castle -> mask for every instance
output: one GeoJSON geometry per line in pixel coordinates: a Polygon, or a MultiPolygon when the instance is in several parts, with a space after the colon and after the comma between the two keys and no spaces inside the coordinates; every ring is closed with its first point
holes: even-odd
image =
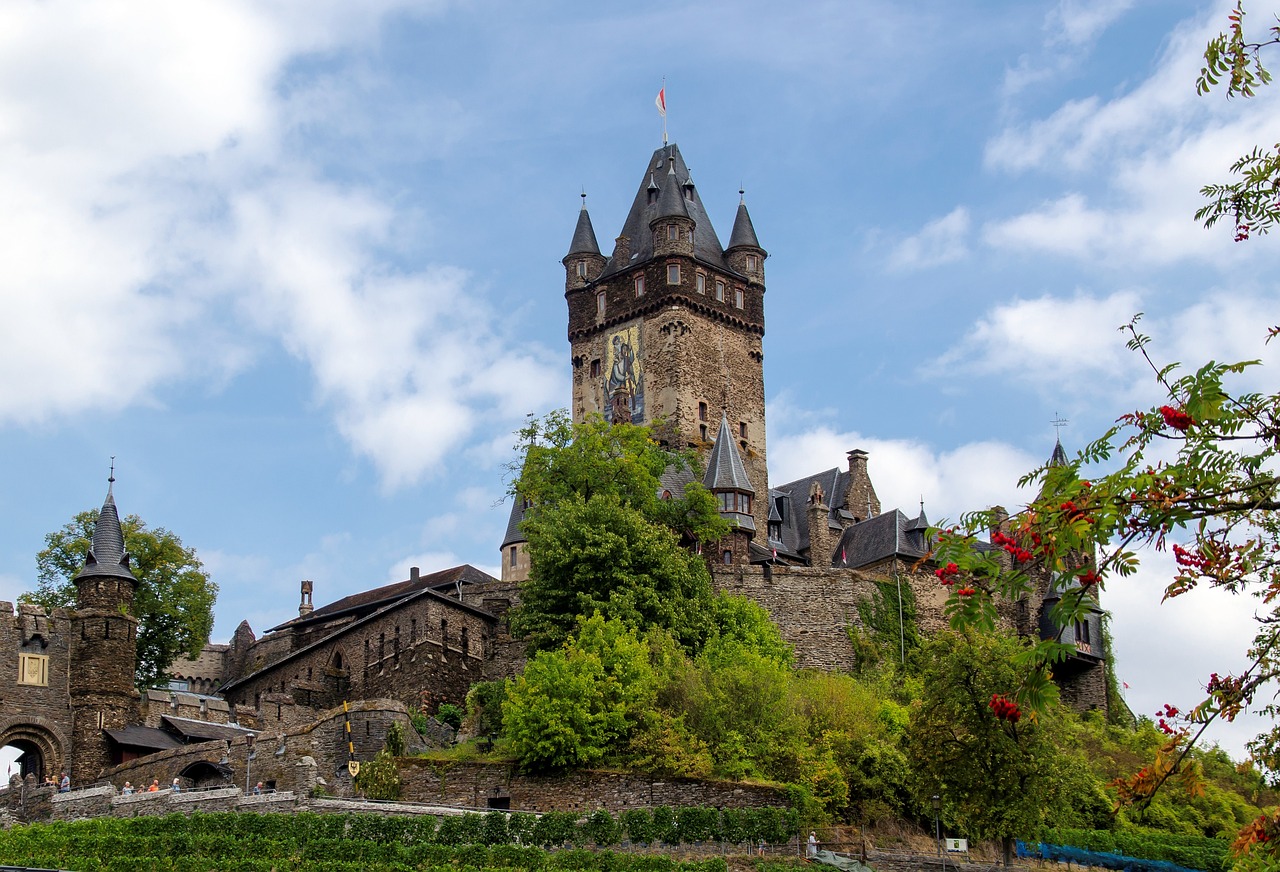
{"type": "MultiPolygon", "coordinates": [[[[707,556],[716,588],[753,598],[767,609],[804,668],[851,669],[857,664],[849,632],[878,581],[910,586],[917,602],[919,628],[926,633],[943,627],[945,594],[927,565],[929,523],[922,507],[916,515],[880,508],[864,450],[849,450],[847,466],[772,485],[767,469],[763,344],[766,257],[741,194],[727,249],[721,245],[678,148],[672,143],[653,152],[611,255],[602,255],[584,200],[564,263],[575,422],[597,413],[614,422],[659,423],[654,435],[667,447],[696,449],[704,459],[704,481],[734,531],[707,556]]],[[[228,645],[208,645],[200,658],[174,663],[170,693],[133,690],[135,620],[128,615],[134,587],[110,485],[85,566],[76,578],[77,609],[48,615],[36,607],[0,604],[0,651],[9,650],[17,671],[0,680],[0,744],[21,748],[23,775],[39,776],[68,766],[75,782],[122,778],[147,761],[165,761],[167,775],[217,783],[234,747],[251,761],[254,738],[279,737],[279,758],[298,736],[309,735],[307,757],[325,779],[341,779],[345,762],[333,712],[351,700],[388,700],[432,710],[441,702],[461,702],[472,683],[511,676],[522,667],[522,645],[508,634],[506,618],[530,569],[520,524],[526,506],[516,499],[501,546],[501,579],[466,565],[368,590],[316,608],[312,581],[302,581],[297,616],[257,636],[243,621],[228,645]]],[[[1035,596],[1001,606],[1005,626],[1024,635],[1058,635],[1076,651],[1056,672],[1065,700],[1078,708],[1106,708],[1105,671],[1100,609],[1073,627],[1057,628],[1046,617],[1059,593],[1046,579],[1035,596]]],[[[367,754],[377,750],[374,722],[385,728],[385,711],[366,720],[367,754]]],[[[690,479],[663,482],[674,491],[690,479]]]]}

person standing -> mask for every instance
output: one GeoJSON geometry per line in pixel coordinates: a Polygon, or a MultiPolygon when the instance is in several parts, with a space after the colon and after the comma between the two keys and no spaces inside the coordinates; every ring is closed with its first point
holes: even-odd
{"type": "Polygon", "coordinates": [[[69,792],[70,788],[70,781],[68,773],[64,771],[62,774],[58,792],[62,793],[69,792]]]}
{"type": "Polygon", "coordinates": [[[816,838],[816,832],[811,831],[808,837],[807,850],[807,857],[811,859],[817,857],[818,847],[818,842],[816,838]]]}

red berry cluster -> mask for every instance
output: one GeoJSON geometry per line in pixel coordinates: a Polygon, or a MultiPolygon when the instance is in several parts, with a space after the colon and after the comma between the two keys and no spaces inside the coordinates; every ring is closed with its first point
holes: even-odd
{"type": "Polygon", "coordinates": [[[1166,704],[1161,711],[1156,712],[1158,718],[1157,725],[1164,733],[1171,735],[1176,732],[1175,728],[1168,723],[1167,719],[1173,719],[1178,717],[1180,713],[1179,709],[1173,706],[1166,704]]]}
{"type": "Polygon", "coordinates": [[[1249,240],[1251,228],[1248,223],[1238,222],[1236,225],[1236,229],[1234,239],[1235,242],[1239,242],[1249,240]]]}
{"type": "Polygon", "coordinates": [[[1079,506],[1074,500],[1067,500],[1059,506],[1060,510],[1064,513],[1068,521],[1083,520],[1089,523],[1094,523],[1093,518],[1090,517],[1086,508],[1079,506]]]}
{"type": "Polygon", "coordinates": [[[1078,581],[1082,587],[1087,588],[1095,584],[1100,580],[1100,576],[1092,570],[1088,570],[1079,576],[1078,577],[1078,581]]]}
{"type": "MultiPolygon", "coordinates": [[[[994,531],[991,536],[992,544],[999,546],[1008,553],[1018,562],[1023,563],[1031,561],[1035,555],[1030,551],[1022,547],[1017,540],[999,531],[994,531]]],[[[1032,537],[1036,546],[1041,545],[1039,533],[1033,533],[1032,537]]]]}
{"type": "Polygon", "coordinates": [[[1177,564],[1187,569],[1204,570],[1209,563],[1209,559],[1201,554],[1192,552],[1178,544],[1174,544],[1172,548],[1177,564]]]}
{"type": "Polygon", "coordinates": [[[1018,705],[1002,694],[994,693],[991,698],[988,707],[998,719],[1016,723],[1020,720],[1021,711],[1018,705]]]}
{"type": "Polygon", "coordinates": [[[954,583],[959,572],[959,568],[956,563],[950,562],[944,567],[935,570],[935,574],[944,586],[949,586],[954,583]]]}
{"type": "Polygon", "coordinates": [[[972,596],[977,593],[975,588],[966,586],[961,588],[956,591],[956,594],[961,597],[967,597],[972,596]]]}
{"type": "Polygon", "coordinates": [[[1159,410],[1163,418],[1166,425],[1181,432],[1188,430],[1195,422],[1192,417],[1180,409],[1166,405],[1160,407],[1159,410]]]}

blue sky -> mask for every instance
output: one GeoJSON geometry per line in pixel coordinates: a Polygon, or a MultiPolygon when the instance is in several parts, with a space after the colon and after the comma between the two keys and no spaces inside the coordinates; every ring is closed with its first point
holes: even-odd
{"type": "MultiPolygon", "coordinates": [[[[742,187],[768,261],[765,354],[770,474],[778,482],[843,463],[846,449],[866,448],[882,502],[939,518],[998,502],[1017,506],[1016,478],[1049,455],[1059,414],[1069,450],[1102,431],[1118,414],[1154,401],[1152,378],[1114,330],[1140,310],[1162,360],[1267,357],[1251,386],[1275,390],[1276,349],[1262,350],[1263,327],[1280,313],[1275,240],[1234,245],[1226,228],[1205,232],[1192,220],[1201,184],[1222,178],[1233,156],[1278,138],[1275,90],[1249,102],[1194,95],[1203,42],[1224,23],[1226,4],[1169,0],[1055,0],[1051,2],[660,2],[652,4],[292,0],[166,4],[19,0],[0,7],[0,289],[6,310],[0,328],[0,600],[32,587],[43,535],[102,500],[110,455],[117,456],[117,503],[194,545],[221,587],[214,640],[224,641],[243,617],[259,632],[296,612],[299,579],[314,579],[317,602],[462,561],[496,571],[512,434],[525,415],[569,404],[562,265],[583,190],[602,246],[609,247],[662,130],[652,99],[666,76],[669,125],[723,241],[742,187]]],[[[1204,598],[1157,607],[1164,554],[1136,581],[1108,588],[1121,675],[1139,712],[1191,701],[1209,671],[1237,668],[1251,604],[1204,598]]],[[[1264,27],[1280,3],[1257,2],[1250,21],[1264,27]]],[[[1214,734],[1238,750],[1241,730],[1214,734]]]]}

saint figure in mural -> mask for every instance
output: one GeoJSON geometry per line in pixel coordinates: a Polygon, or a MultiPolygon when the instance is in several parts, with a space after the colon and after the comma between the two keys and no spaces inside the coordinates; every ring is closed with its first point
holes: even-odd
{"type": "Polygon", "coordinates": [[[610,364],[605,386],[606,405],[612,422],[619,423],[643,420],[643,383],[636,357],[635,344],[639,339],[637,326],[621,331],[611,336],[610,364]]]}

